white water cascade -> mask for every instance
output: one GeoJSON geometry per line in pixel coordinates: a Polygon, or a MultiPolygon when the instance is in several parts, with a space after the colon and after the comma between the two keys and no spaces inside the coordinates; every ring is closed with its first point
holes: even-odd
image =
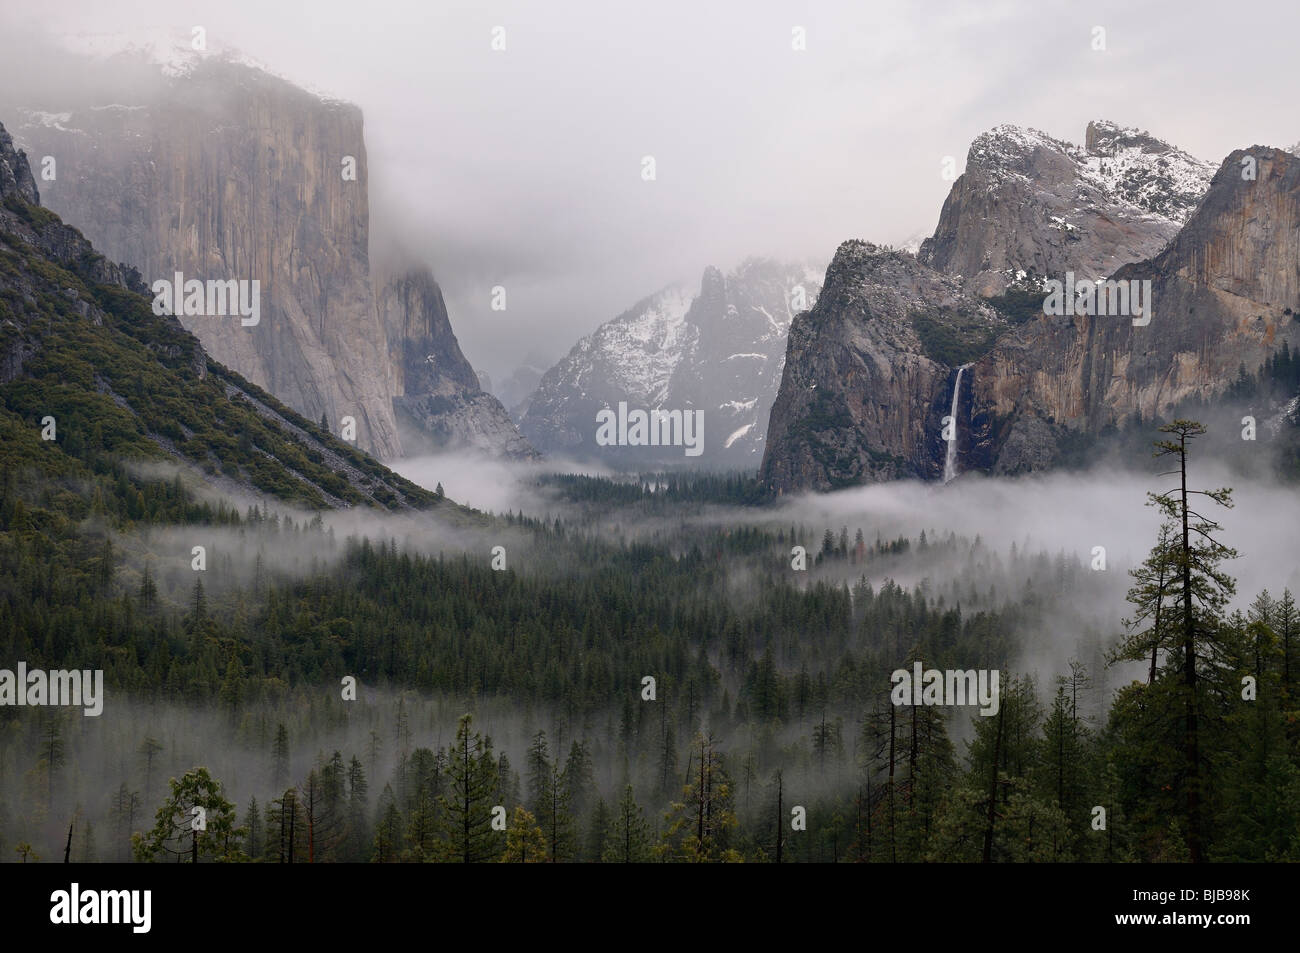
{"type": "Polygon", "coordinates": [[[950,412],[952,423],[952,429],[953,439],[947,442],[943,481],[945,485],[956,477],[957,437],[957,419],[961,382],[964,370],[973,365],[968,363],[959,367],[954,386],[950,412]]]}

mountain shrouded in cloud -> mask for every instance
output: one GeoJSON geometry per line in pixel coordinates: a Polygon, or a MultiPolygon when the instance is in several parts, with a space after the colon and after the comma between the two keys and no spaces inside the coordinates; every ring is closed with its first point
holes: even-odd
{"type": "Polygon", "coordinates": [[[85,39],[80,48],[93,53],[119,85],[81,90],[79,98],[19,107],[14,132],[33,154],[57,156],[59,175],[45,191],[49,206],[80,227],[113,258],[137,265],[148,284],[181,273],[186,279],[259,281],[264,307],[255,327],[214,316],[181,316],[211,354],[314,421],[324,418],[336,433],[352,417],[358,446],[387,459],[403,454],[395,402],[405,402],[402,414],[414,453],[428,446],[466,447],[508,455],[532,452],[496,401],[460,370],[467,366],[441,303],[395,318],[396,290],[375,285],[370,254],[369,173],[361,110],[350,104],[300,88],[233,52],[201,53],[178,41],[134,45],[114,54],[85,39]],[[422,349],[441,381],[427,392],[390,365],[390,356],[411,348],[422,349]],[[423,413],[411,414],[412,402],[425,397],[423,413]],[[388,340],[388,331],[413,337],[388,340]],[[443,343],[426,348],[431,334],[443,343]]]}
{"type": "Polygon", "coordinates": [[[597,445],[597,414],[625,403],[631,409],[700,412],[704,430],[703,452],[693,462],[715,467],[756,468],[766,439],[768,416],[780,382],[790,324],[795,312],[812,306],[821,290],[822,272],[811,266],[750,258],[726,275],[712,266],[704,271],[698,290],[677,284],[654,294],[582,339],[561,362],[546,373],[528,402],[520,425],[525,434],[543,449],[576,457],[598,459],[611,465],[682,464],[682,449],[597,445]]]}

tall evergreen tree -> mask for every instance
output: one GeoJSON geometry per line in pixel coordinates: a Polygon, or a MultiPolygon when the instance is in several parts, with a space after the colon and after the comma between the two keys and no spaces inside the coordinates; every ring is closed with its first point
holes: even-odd
{"type": "Polygon", "coordinates": [[[498,832],[492,829],[492,813],[497,799],[499,774],[490,739],[472,731],[472,717],[466,713],[459,720],[456,740],[447,751],[448,779],[444,794],[440,799],[440,825],[444,851],[451,861],[466,863],[493,861],[499,857],[504,846],[498,832]]]}
{"type": "Polygon", "coordinates": [[[609,835],[606,839],[602,859],[606,862],[629,863],[642,863],[650,860],[650,832],[642,810],[635,800],[633,788],[630,784],[625,787],[618,803],[614,808],[609,835]]]}

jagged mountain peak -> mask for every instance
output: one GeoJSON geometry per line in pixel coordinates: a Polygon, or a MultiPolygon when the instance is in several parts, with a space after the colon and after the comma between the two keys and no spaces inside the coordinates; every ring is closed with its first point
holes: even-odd
{"type": "Polygon", "coordinates": [[[1122,149],[1136,148],[1149,153],[1178,151],[1168,143],[1153,136],[1149,132],[1133,127],[1126,127],[1109,120],[1093,120],[1088,123],[1085,131],[1084,148],[1089,152],[1099,154],[1111,154],[1122,149]]]}
{"type": "Polygon", "coordinates": [[[822,272],[813,265],[753,256],[726,273],[715,266],[704,268],[698,285],[674,284],[644,299],[578,342],[566,357],[544,375],[535,393],[525,402],[520,424],[524,434],[542,449],[633,465],[681,461],[680,448],[641,453],[630,447],[599,448],[594,442],[596,412],[626,402],[630,408],[701,411],[704,415],[704,453],[696,462],[756,465],[765,439],[767,418],[784,367],[785,341],[793,314],[812,305],[820,291],[822,272]]]}
{"type": "Polygon", "coordinates": [[[1127,203],[1143,210],[1180,223],[1185,221],[1208,185],[1215,167],[1144,131],[1103,119],[1088,122],[1082,147],[1033,128],[1004,123],[976,137],[968,151],[967,169],[986,176],[991,186],[1016,175],[1031,179],[1041,176],[1044,163],[1070,161],[1082,182],[1099,190],[1107,200],[1127,203]]]}
{"type": "Polygon", "coordinates": [[[0,123],[0,199],[13,195],[32,205],[40,205],[39,193],[24,152],[16,147],[9,132],[0,123]]]}

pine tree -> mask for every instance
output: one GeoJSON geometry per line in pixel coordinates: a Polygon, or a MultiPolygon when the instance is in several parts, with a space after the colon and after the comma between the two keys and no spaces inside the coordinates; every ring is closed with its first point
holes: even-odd
{"type": "Polygon", "coordinates": [[[250,797],[246,812],[243,826],[247,832],[244,843],[244,852],[251,858],[260,858],[264,850],[264,833],[260,810],[256,797],[250,797]]]}
{"type": "Polygon", "coordinates": [[[113,824],[114,860],[123,860],[130,856],[130,836],[134,831],[135,818],[140,808],[140,797],[138,792],[130,791],[127,784],[123,781],[114,797],[110,810],[110,818],[113,824]]]}
{"type": "Polygon", "coordinates": [[[399,860],[403,824],[393,791],[390,786],[386,784],[379,798],[376,827],[373,842],[372,860],[377,863],[391,863],[399,860]]]}
{"type": "Polygon", "coordinates": [[[272,785],[278,791],[287,783],[290,769],[290,754],[287,729],[283,723],[278,723],[272,750],[272,785]]]}
{"type": "MultiPolygon", "coordinates": [[[[677,770],[678,760],[674,730],[672,724],[667,722],[665,714],[665,719],[662,725],[662,732],[658,774],[661,793],[667,794],[672,791],[677,770]]],[[[666,704],[662,710],[666,713],[666,704]]]]}
{"type": "Polygon", "coordinates": [[[407,819],[405,856],[417,862],[436,860],[440,855],[438,834],[441,811],[440,804],[446,781],[443,772],[446,758],[426,748],[417,748],[411,754],[406,766],[405,781],[398,788],[402,796],[407,819]]]}
{"type": "Polygon", "coordinates": [[[598,799],[596,804],[591,813],[591,817],[585,842],[582,853],[583,857],[594,862],[600,862],[605,851],[606,842],[609,838],[613,815],[608,804],[603,797],[598,799]]]}
{"type": "Polygon", "coordinates": [[[1089,808],[1084,802],[1086,787],[1085,762],[1085,738],[1081,736],[1066,678],[1058,678],[1057,689],[1051,708],[1044,721],[1040,765],[1036,772],[1034,794],[1043,801],[1055,804],[1069,823],[1067,840],[1054,846],[1054,856],[1060,860],[1068,850],[1073,850],[1088,830],[1089,808]]]}
{"type": "Polygon", "coordinates": [[[595,789],[593,764],[587,745],[575,739],[571,744],[570,750],[563,773],[563,784],[568,805],[575,819],[581,820],[585,816],[590,803],[590,799],[595,789]]]}
{"type": "Polygon", "coordinates": [[[347,859],[353,861],[365,860],[366,846],[370,840],[367,820],[368,802],[368,787],[363,765],[355,755],[349,761],[347,783],[347,859]]]}
{"type": "Polygon", "coordinates": [[[1192,863],[1204,861],[1203,766],[1201,748],[1201,719],[1205,688],[1224,690],[1218,676],[1226,657],[1221,636],[1222,610],[1236,590],[1234,581],[1218,567],[1222,561],[1236,557],[1236,551],[1218,542],[1212,535],[1222,529],[1218,523],[1193,510],[1189,498],[1198,494],[1226,508],[1232,507],[1231,489],[1189,490],[1187,476],[1188,442],[1207,432],[1199,422],[1179,419],[1158,429],[1174,438],[1156,442],[1156,457],[1174,456],[1180,484],[1175,490],[1147,495],[1167,519],[1176,523],[1180,530],[1170,554],[1175,582],[1172,593],[1176,608],[1178,641],[1172,667],[1181,684],[1183,718],[1187,851],[1192,863]]]}
{"type": "Polygon", "coordinates": [[[549,812],[549,796],[552,770],[549,758],[546,735],[544,731],[539,730],[534,736],[527,753],[526,766],[528,781],[528,804],[535,817],[543,819],[549,812]]]}
{"type": "Polygon", "coordinates": [[[47,805],[52,806],[54,779],[56,772],[65,762],[65,745],[62,737],[64,716],[63,711],[57,708],[44,708],[40,710],[41,742],[42,759],[45,769],[47,785],[47,805]]]}
{"type": "Polygon", "coordinates": [[[520,784],[518,774],[513,770],[507,755],[503,750],[498,757],[498,786],[501,800],[503,805],[510,806],[516,805],[521,801],[520,784]]]}
{"type": "Polygon", "coordinates": [[[1159,653],[1177,642],[1177,620],[1170,594],[1179,581],[1175,568],[1176,551],[1175,547],[1176,523],[1166,522],[1161,525],[1156,545],[1145,561],[1129,573],[1136,581],[1128,593],[1128,601],[1136,607],[1134,618],[1123,621],[1128,634],[1110,654],[1109,662],[1149,660],[1148,685],[1154,682],[1158,669],[1159,653]]]}
{"type": "Polygon", "coordinates": [[[574,822],[569,806],[567,788],[560,767],[556,764],[551,766],[551,770],[541,802],[545,811],[538,817],[547,838],[548,851],[551,862],[560,862],[572,859],[575,847],[574,822]]]}
{"type": "Polygon", "coordinates": [[[1275,630],[1281,642],[1282,652],[1282,687],[1284,695],[1288,700],[1294,697],[1293,680],[1293,671],[1291,663],[1291,643],[1300,630],[1300,617],[1297,613],[1294,597],[1288,587],[1275,605],[1275,630]]]}
{"type": "Polygon", "coordinates": [[[138,596],[142,609],[146,612],[151,611],[157,604],[157,587],[152,577],[150,566],[146,563],[143,570],[138,596]]]}
{"type": "Polygon", "coordinates": [[[300,863],[305,859],[307,827],[297,790],[289,787],[281,797],[272,800],[266,812],[265,856],[279,863],[300,863]]]}
{"type": "Polygon", "coordinates": [[[668,859],[690,862],[735,862],[741,859],[739,853],[730,846],[732,830],[737,824],[733,810],[731,785],[712,735],[698,734],[692,746],[692,755],[696,763],[688,773],[688,780],[682,791],[682,800],[672,804],[666,816],[666,827],[659,851],[668,859]]]}
{"type": "Polygon", "coordinates": [[[444,794],[440,799],[440,822],[441,836],[447,859],[457,862],[473,863],[497,860],[502,849],[498,833],[492,829],[492,812],[498,792],[498,768],[492,752],[491,740],[471,731],[472,717],[466,713],[459,720],[456,740],[447,752],[448,780],[444,794]]]}
{"type": "Polygon", "coordinates": [[[635,800],[633,786],[628,784],[613,812],[609,833],[601,859],[606,862],[627,863],[642,863],[650,860],[650,832],[643,813],[635,800]]]}

